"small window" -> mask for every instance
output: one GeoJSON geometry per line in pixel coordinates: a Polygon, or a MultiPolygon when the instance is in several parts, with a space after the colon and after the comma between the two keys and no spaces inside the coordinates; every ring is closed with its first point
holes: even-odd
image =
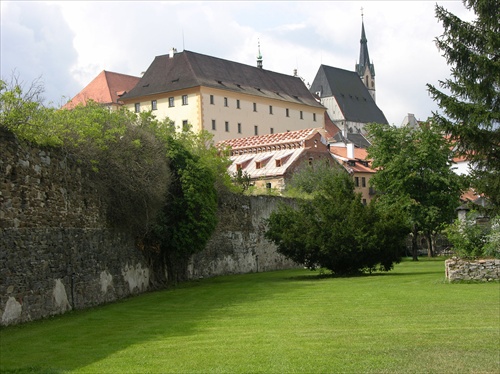
{"type": "Polygon", "coordinates": [[[189,125],[187,120],[183,120],[182,123],[182,130],[184,131],[188,131],[189,129],[189,125]]]}
{"type": "Polygon", "coordinates": [[[135,113],[139,113],[140,111],[140,103],[136,103],[134,104],[135,108],[135,113]]]}
{"type": "Polygon", "coordinates": [[[367,200],[366,199],[362,199],[363,206],[364,204],[366,207],[367,203],[367,200]]]}
{"type": "Polygon", "coordinates": [[[281,159],[277,159],[275,160],[276,162],[276,167],[280,167],[282,166],[282,162],[281,159]]]}
{"type": "Polygon", "coordinates": [[[257,112],[257,104],[255,103],[253,103],[253,111],[256,112],[257,112]]]}
{"type": "Polygon", "coordinates": [[[366,181],[365,177],[362,177],[361,183],[362,181],[362,187],[366,187],[366,181]]]}
{"type": "Polygon", "coordinates": [[[174,107],[174,97],[169,97],[168,101],[169,103],[169,107],[174,107]]]}
{"type": "Polygon", "coordinates": [[[236,170],[238,171],[242,170],[242,164],[236,164],[236,170]]]}
{"type": "Polygon", "coordinates": [[[316,113],[313,113],[313,121],[316,122],[316,113]]]}
{"type": "Polygon", "coordinates": [[[302,121],[303,117],[303,111],[300,111],[300,118],[302,121]]]}
{"type": "Polygon", "coordinates": [[[182,105],[188,105],[188,95],[183,95],[182,98],[182,105]]]}
{"type": "Polygon", "coordinates": [[[355,186],[358,187],[359,187],[359,177],[355,177],[355,186]]]}
{"type": "Polygon", "coordinates": [[[236,108],[239,109],[240,109],[240,101],[238,98],[236,101],[236,108]]]}
{"type": "Polygon", "coordinates": [[[273,112],[273,108],[270,104],[269,109],[269,114],[271,114],[272,116],[273,112]]]}
{"type": "Polygon", "coordinates": [[[313,163],[313,159],[311,156],[308,161],[309,165],[313,166],[312,165],[313,163]]]}
{"type": "Polygon", "coordinates": [[[241,123],[238,123],[237,126],[238,133],[241,134],[241,129],[242,131],[241,127],[241,123]]]}
{"type": "Polygon", "coordinates": [[[254,135],[258,135],[258,127],[256,124],[254,127],[254,135]]]}
{"type": "Polygon", "coordinates": [[[152,100],[151,103],[152,110],[157,110],[157,100],[152,100]]]}
{"type": "Polygon", "coordinates": [[[274,134],[274,129],[272,126],[270,129],[270,134],[274,134]]]}
{"type": "Polygon", "coordinates": [[[262,162],[256,162],[256,169],[261,169],[262,167],[262,162]]]}
{"type": "Polygon", "coordinates": [[[266,189],[271,189],[272,186],[270,182],[267,182],[266,185],[266,189]]]}
{"type": "Polygon", "coordinates": [[[212,120],[212,130],[216,130],[216,120],[212,120]]]}
{"type": "Polygon", "coordinates": [[[286,117],[289,117],[289,110],[290,109],[286,108],[286,117]]]}
{"type": "Polygon", "coordinates": [[[214,105],[214,96],[212,95],[210,95],[210,104],[213,105],[214,105]]]}
{"type": "Polygon", "coordinates": [[[227,97],[224,97],[224,106],[227,107],[228,107],[228,101],[227,97]]]}
{"type": "Polygon", "coordinates": [[[225,124],[225,131],[228,132],[229,132],[229,122],[226,121],[225,124]]]}

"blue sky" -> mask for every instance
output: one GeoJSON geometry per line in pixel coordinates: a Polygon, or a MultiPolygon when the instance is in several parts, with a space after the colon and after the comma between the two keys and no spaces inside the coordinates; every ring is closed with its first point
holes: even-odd
{"type": "Polygon", "coordinates": [[[363,11],[370,58],[375,65],[377,96],[377,103],[391,124],[399,125],[407,113],[414,113],[418,119],[425,119],[438,109],[427,93],[426,83],[436,84],[450,75],[450,69],[433,42],[444,31],[435,17],[435,4],[440,4],[464,20],[473,20],[473,14],[466,10],[461,1],[187,1],[13,1],[1,0],[0,59],[1,79],[9,80],[14,72],[27,84],[39,77],[44,83],[46,102],[58,105],[70,99],[103,70],[139,76],[151,63],[155,56],[165,54],[174,46],[179,51],[184,49],[251,65],[256,65],[257,46],[260,41],[265,69],[292,75],[295,68],[307,84],[312,82],[321,64],[352,70],[359,57],[359,42],[361,30],[361,7],[363,11]]]}

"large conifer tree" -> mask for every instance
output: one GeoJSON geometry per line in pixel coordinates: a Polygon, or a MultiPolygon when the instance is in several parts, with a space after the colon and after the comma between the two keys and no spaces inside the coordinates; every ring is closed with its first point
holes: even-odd
{"type": "Polygon", "coordinates": [[[451,67],[451,78],[439,82],[441,90],[432,85],[427,85],[430,93],[444,113],[434,113],[434,120],[457,145],[457,152],[471,161],[474,168],[472,182],[479,192],[485,193],[494,205],[496,209],[500,208],[500,50],[500,25],[499,18],[500,0],[464,0],[465,7],[473,11],[477,18],[471,22],[464,22],[441,6],[436,6],[436,16],[444,26],[444,33],[436,39],[437,46],[451,67]]]}

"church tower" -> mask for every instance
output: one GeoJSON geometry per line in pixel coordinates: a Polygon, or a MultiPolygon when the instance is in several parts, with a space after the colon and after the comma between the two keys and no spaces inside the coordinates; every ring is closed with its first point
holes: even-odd
{"type": "Polygon", "coordinates": [[[374,65],[370,61],[368,50],[363,17],[363,12],[362,15],[362,27],[360,43],[360,50],[359,63],[356,63],[355,70],[364,84],[367,88],[371,95],[374,101],[376,100],[375,91],[375,74],[374,65]]]}

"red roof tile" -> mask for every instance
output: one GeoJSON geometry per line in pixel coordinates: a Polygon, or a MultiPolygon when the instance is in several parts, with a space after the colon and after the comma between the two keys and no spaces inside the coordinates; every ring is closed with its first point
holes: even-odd
{"type": "Polygon", "coordinates": [[[93,80],[69,102],[63,106],[63,109],[71,109],[80,104],[85,105],[87,100],[91,99],[98,103],[107,104],[118,103],[119,95],[131,90],[137,84],[141,77],[137,77],[103,70],[97,77],[93,80]]]}

